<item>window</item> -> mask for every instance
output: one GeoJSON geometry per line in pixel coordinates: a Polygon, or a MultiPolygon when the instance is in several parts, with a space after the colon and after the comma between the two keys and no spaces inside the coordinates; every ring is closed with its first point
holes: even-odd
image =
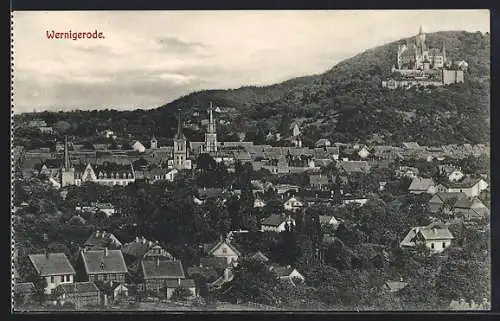
{"type": "Polygon", "coordinates": [[[225,255],[227,253],[227,249],[225,248],[223,248],[222,251],[225,255]]]}
{"type": "Polygon", "coordinates": [[[66,277],[66,282],[70,282],[71,281],[71,277],[72,276],[68,275],[66,277]]]}
{"type": "Polygon", "coordinates": [[[64,276],[60,276],[60,282],[64,282],[65,280],[65,276],[63,275],[64,276]]]}
{"type": "Polygon", "coordinates": [[[431,249],[434,249],[434,243],[431,243],[431,249]]]}
{"type": "Polygon", "coordinates": [[[50,283],[54,283],[55,281],[54,280],[54,276],[51,276],[50,279],[50,283]]]}
{"type": "Polygon", "coordinates": [[[444,241],[442,244],[442,248],[446,248],[446,244],[444,241]]]}
{"type": "Polygon", "coordinates": [[[107,281],[107,275],[105,275],[107,274],[103,275],[103,280],[106,281],[107,281]]]}

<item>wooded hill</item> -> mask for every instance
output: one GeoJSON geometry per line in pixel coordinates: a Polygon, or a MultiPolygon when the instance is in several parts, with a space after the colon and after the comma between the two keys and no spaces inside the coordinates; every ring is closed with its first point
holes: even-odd
{"type": "MultiPolygon", "coordinates": [[[[258,141],[270,131],[279,131],[284,136],[290,135],[290,125],[295,120],[301,124],[304,145],[308,145],[320,138],[326,138],[336,142],[376,142],[380,144],[396,144],[405,141],[416,141],[422,145],[435,145],[455,143],[483,143],[489,141],[490,87],[490,34],[451,31],[426,34],[428,46],[440,48],[445,44],[448,60],[465,60],[469,65],[464,84],[455,84],[440,88],[393,90],[382,88],[381,81],[390,75],[390,68],[396,64],[397,46],[413,38],[403,39],[368,50],[341,62],[322,74],[292,79],[275,85],[260,87],[245,87],[228,90],[207,90],[193,93],[152,110],[138,110],[129,112],[103,111],[68,113],[43,113],[38,115],[43,119],[60,120],[78,124],[75,135],[80,136],[85,132],[96,132],[93,128],[102,129],[110,127],[118,134],[125,131],[139,139],[149,139],[153,127],[157,137],[172,138],[176,127],[176,112],[180,107],[186,117],[196,110],[203,114],[211,101],[217,106],[235,109],[225,116],[230,123],[226,128],[219,126],[221,131],[227,133],[245,131],[248,139],[254,138],[258,141]],[[84,132],[82,126],[90,127],[84,132]]],[[[202,135],[187,130],[187,138],[200,139],[202,135]]]]}

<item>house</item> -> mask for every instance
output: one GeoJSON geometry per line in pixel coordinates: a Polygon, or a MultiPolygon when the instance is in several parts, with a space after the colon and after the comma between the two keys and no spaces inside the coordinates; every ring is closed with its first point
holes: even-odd
{"type": "Polygon", "coordinates": [[[411,229],[400,244],[401,248],[413,248],[419,244],[423,244],[433,252],[440,252],[449,247],[451,243],[454,238],[452,234],[449,230],[447,226],[439,222],[434,222],[427,226],[415,227],[411,229]]]}
{"type": "Polygon", "coordinates": [[[410,178],[414,178],[418,176],[419,175],[419,171],[418,168],[406,166],[400,166],[395,172],[397,178],[406,177],[410,178]]]}
{"type": "Polygon", "coordinates": [[[50,134],[54,133],[54,131],[52,127],[48,126],[43,126],[38,128],[41,133],[44,134],[50,134]]]}
{"type": "Polygon", "coordinates": [[[365,205],[369,200],[368,198],[362,197],[358,197],[346,194],[342,202],[343,205],[354,204],[361,206],[365,205]]]}
{"type": "Polygon", "coordinates": [[[94,250],[107,248],[110,249],[117,249],[121,248],[122,244],[113,234],[105,231],[98,230],[91,234],[91,235],[84,244],[85,248],[94,250]]]}
{"type": "Polygon", "coordinates": [[[83,212],[96,213],[101,212],[105,213],[108,218],[116,213],[115,207],[110,203],[105,203],[93,202],[88,206],[76,206],[75,209],[76,211],[83,212]]]}
{"type": "Polygon", "coordinates": [[[83,264],[84,277],[89,281],[114,281],[124,283],[125,281],[125,276],[128,271],[121,250],[109,250],[105,248],[102,250],[89,250],[85,249],[80,252],[80,260],[83,264]]]}
{"type": "Polygon", "coordinates": [[[206,246],[207,254],[218,258],[222,258],[226,259],[227,265],[236,262],[241,255],[241,253],[232,243],[227,240],[221,240],[212,246],[208,244],[206,246]]]}
{"type": "Polygon", "coordinates": [[[439,165],[438,169],[440,173],[446,177],[450,182],[455,182],[460,180],[465,176],[463,172],[453,166],[449,165],[439,165]]]}
{"type": "Polygon", "coordinates": [[[170,280],[167,280],[165,285],[166,289],[166,297],[169,301],[177,288],[183,288],[187,289],[191,292],[190,296],[185,299],[189,299],[187,300],[194,298],[196,295],[196,288],[195,281],[192,279],[180,279],[174,280],[168,279],[170,280]]]}
{"type": "Polygon", "coordinates": [[[282,215],[273,214],[262,221],[261,226],[261,231],[266,232],[275,232],[279,233],[285,231],[288,225],[289,226],[290,225],[295,226],[296,224],[294,219],[288,216],[282,215]]]}
{"type": "Polygon", "coordinates": [[[309,185],[314,188],[321,189],[327,188],[329,184],[329,180],[328,176],[323,174],[318,174],[320,175],[310,175],[309,178],[309,185]]]}
{"type": "Polygon", "coordinates": [[[480,193],[488,188],[488,183],[481,178],[477,179],[473,179],[467,176],[466,178],[459,182],[450,182],[447,186],[449,192],[461,192],[465,193],[469,197],[476,197],[480,195],[480,193]]]}
{"type": "Polygon", "coordinates": [[[454,216],[462,218],[466,221],[480,220],[489,217],[490,213],[489,209],[477,198],[467,199],[469,198],[465,198],[459,200],[454,204],[453,209],[454,216]]]}
{"type": "Polygon", "coordinates": [[[277,265],[271,265],[270,269],[277,275],[280,280],[284,280],[291,281],[293,285],[294,284],[299,283],[303,283],[305,280],[304,276],[298,271],[294,268],[289,265],[285,266],[277,265]]]}
{"type": "Polygon", "coordinates": [[[295,212],[303,208],[303,202],[296,197],[292,197],[289,199],[284,203],[284,207],[285,211],[290,211],[295,212]]]}
{"type": "Polygon", "coordinates": [[[35,286],[32,282],[22,283],[16,283],[18,282],[14,283],[14,292],[15,296],[19,296],[21,298],[20,302],[16,302],[17,304],[31,301],[36,292],[35,286]]]}
{"type": "Polygon", "coordinates": [[[333,215],[319,215],[320,224],[323,225],[331,225],[335,227],[340,223],[333,215]]]}
{"type": "Polygon", "coordinates": [[[64,253],[47,253],[43,254],[30,254],[29,257],[30,261],[35,269],[38,276],[46,279],[47,286],[45,288],[44,292],[47,294],[51,294],[56,287],[61,284],[70,284],[74,282],[74,278],[76,273],[73,267],[64,253]]]}
{"type": "Polygon", "coordinates": [[[69,302],[73,303],[77,308],[85,306],[95,306],[100,304],[100,292],[95,283],[91,282],[77,282],[72,284],[60,284],[54,291],[60,304],[64,305],[64,303],[69,302]]]}
{"type": "Polygon", "coordinates": [[[125,284],[117,282],[111,282],[111,285],[112,297],[115,301],[117,298],[124,297],[128,297],[129,291],[125,284]]]}
{"type": "Polygon", "coordinates": [[[460,192],[439,192],[434,194],[428,202],[429,208],[430,213],[436,213],[443,209],[446,203],[449,207],[447,210],[451,210],[451,208],[456,201],[467,198],[467,194],[460,192]]]}
{"type": "Polygon", "coordinates": [[[390,292],[390,293],[394,293],[398,292],[407,286],[407,283],[401,280],[399,281],[386,281],[383,286],[383,289],[390,292]]]}
{"type": "Polygon", "coordinates": [[[364,161],[343,161],[345,160],[338,162],[338,166],[339,170],[340,170],[347,174],[360,173],[367,173],[370,171],[371,167],[368,162],[364,161]]]}
{"type": "Polygon", "coordinates": [[[119,164],[106,161],[100,164],[91,164],[89,163],[85,165],[79,164],[75,166],[74,179],[75,185],[79,186],[86,182],[93,182],[98,184],[111,186],[118,185],[124,186],[129,184],[135,182],[135,172],[132,163],[119,164]]]}
{"type": "Polygon", "coordinates": [[[132,149],[140,153],[144,153],[146,150],[145,146],[140,142],[138,141],[136,141],[131,144],[132,149]]]}
{"type": "Polygon", "coordinates": [[[436,190],[435,184],[432,178],[426,178],[414,177],[408,189],[409,193],[418,194],[426,193],[431,194],[435,194],[436,190]]]}
{"type": "Polygon", "coordinates": [[[146,290],[158,292],[164,288],[167,281],[171,281],[180,282],[181,279],[185,279],[185,275],[181,261],[163,260],[157,258],[153,260],[142,260],[141,265],[142,273],[146,290]]]}
{"type": "Polygon", "coordinates": [[[266,205],[264,201],[261,198],[257,197],[254,199],[254,203],[253,207],[256,208],[261,208],[265,206],[266,205]]]}
{"type": "Polygon", "coordinates": [[[157,242],[149,241],[143,237],[136,237],[134,241],[124,244],[121,249],[126,263],[128,271],[137,271],[140,266],[140,262],[144,259],[154,259],[158,257],[162,259],[172,260],[176,259],[168,252],[157,242]]]}
{"type": "Polygon", "coordinates": [[[323,138],[315,142],[315,147],[319,148],[324,147],[329,147],[331,146],[331,142],[327,139],[323,138]]]}
{"type": "Polygon", "coordinates": [[[178,173],[178,171],[179,170],[175,169],[156,168],[145,172],[145,178],[149,183],[153,183],[159,181],[165,180],[168,181],[173,182],[175,178],[178,173]]]}

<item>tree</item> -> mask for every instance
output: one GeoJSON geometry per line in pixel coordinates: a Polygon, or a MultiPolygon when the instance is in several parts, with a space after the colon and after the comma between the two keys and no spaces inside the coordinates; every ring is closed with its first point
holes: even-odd
{"type": "Polygon", "coordinates": [[[173,292],[171,298],[171,300],[176,301],[184,301],[188,298],[192,296],[193,294],[190,289],[183,287],[177,287],[173,292]]]}
{"type": "Polygon", "coordinates": [[[196,164],[197,168],[202,170],[205,171],[215,171],[217,164],[215,160],[210,154],[206,153],[200,153],[196,160],[196,164]]]}
{"type": "Polygon", "coordinates": [[[45,293],[45,289],[47,286],[47,282],[45,278],[46,277],[36,277],[33,281],[35,288],[35,296],[38,300],[40,304],[43,304],[45,301],[45,297],[46,297],[45,293]]]}
{"type": "Polygon", "coordinates": [[[274,289],[278,282],[277,277],[266,265],[258,260],[252,259],[242,259],[234,270],[234,277],[232,281],[224,285],[222,291],[224,297],[232,301],[239,301],[266,304],[276,304],[277,300],[274,289]]]}

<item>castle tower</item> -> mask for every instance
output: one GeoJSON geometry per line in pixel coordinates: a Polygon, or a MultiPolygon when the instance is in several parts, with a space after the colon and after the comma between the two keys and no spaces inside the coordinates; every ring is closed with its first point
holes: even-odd
{"type": "Polygon", "coordinates": [[[61,170],[61,187],[64,187],[70,185],[75,185],[75,172],[74,168],[71,167],[70,162],[68,145],[67,136],[65,136],[64,155],[64,164],[62,169],[61,170]]]}
{"type": "Polygon", "coordinates": [[[150,145],[151,147],[149,148],[153,149],[157,149],[158,147],[158,143],[156,137],[153,135],[150,141],[150,145]]]}
{"type": "Polygon", "coordinates": [[[173,164],[174,168],[178,170],[185,169],[188,154],[187,153],[187,141],[182,131],[182,126],[181,111],[179,108],[178,121],[178,127],[177,132],[174,138],[173,164]]]}
{"type": "Polygon", "coordinates": [[[207,131],[205,134],[205,151],[208,152],[216,152],[217,150],[217,139],[216,126],[215,121],[213,117],[213,111],[212,102],[210,102],[210,106],[208,110],[209,114],[209,122],[207,131]]]}

